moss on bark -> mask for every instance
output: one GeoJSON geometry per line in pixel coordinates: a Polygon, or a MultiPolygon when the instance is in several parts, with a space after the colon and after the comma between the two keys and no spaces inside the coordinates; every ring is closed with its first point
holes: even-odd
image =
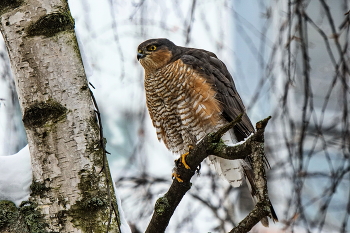
{"type": "Polygon", "coordinates": [[[13,202],[9,201],[0,201],[0,231],[5,228],[10,224],[16,222],[16,221],[18,217],[18,213],[17,208],[13,202]]]}
{"type": "Polygon", "coordinates": [[[28,233],[46,233],[45,227],[47,226],[40,213],[36,208],[37,208],[36,204],[28,201],[22,202],[18,209],[13,202],[9,201],[0,201],[0,232],[5,232],[28,233]]]}
{"type": "Polygon", "coordinates": [[[49,225],[44,221],[42,214],[37,210],[37,204],[27,201],[26,202],[22,202],[19,209],[20,214],[28,228],[31,233],[43,233],[48,232],[44,229],[49,225]]]}
{"type": "MultiPolygon", "coordinates": [[[[82,199],[74,204],[67,213],[69,215],[73,218],[73,223],[76,227],[80,228],[85,232],[106,232],[107,223],[111,221],[110,228],[108,232],[117,232],[118,226],[118,221],[115,217],[110,220],[110,208],[109,203],[107,191],[103,191],[96,185],[102,182],[98,180],[102,177],[100,177],[97,172],[93,173],[89,173],[83,169],[80,173],[81,181],[78,186],[82,193],[82,199]]],[[[115,201],[113,197],[111,202],[115,201]]]]}

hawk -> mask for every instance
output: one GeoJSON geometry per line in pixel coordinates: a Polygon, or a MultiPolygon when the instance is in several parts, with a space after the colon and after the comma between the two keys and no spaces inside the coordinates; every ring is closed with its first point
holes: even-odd
{"type": "MultiPolygon", "coordinates": [[[[162,140],[168,149],[175,153],[187,154],[189,147],[197,144],[205,135],[216,131],[226,124],[232,121],[243,112],[242,121],[222,137],[227,144],[244,140],[254,132],[254,128],[247,114],[243,103],[237,91],[232,77],[224,64],[214,53],[201,49],[189,48],[177,46],[166,38],[147,40],[140,44],[137,51],[137,58],[143,67],[145,72],[144,83],[146,95],[146,103],[159,140],[162,140]]],[[[244,177],[252,194],[253,199],[257,201],[254,182],[249,163],[243,160],[227,160],[211,155],[209,159],[216,169],[220,176],[226,178],[233,187],[241,186],[244,177]]],[[[272,218],[277,221],[277,217],[271,204],[270,206],[272,218]]],[[[262,221],[263,225],[268,226],[267,218],[262,221]]]]}

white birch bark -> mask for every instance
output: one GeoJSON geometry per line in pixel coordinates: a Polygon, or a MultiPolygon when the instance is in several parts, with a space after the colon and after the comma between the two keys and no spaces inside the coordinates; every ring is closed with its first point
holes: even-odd
{"type": "MultiPolygon", "coordinates": [[[[116,203],[113,189],[110,178],[108,167],[102,173],[104,153],[100,144],[99,130],[90,93],[84,71],[74,31],[74,21],[70,14],[66,0],[34,0],[18,1],[14,0],[0,3],[0,26],[9,54],[26,130],[31,155],[33,174],[33,184],[29,205],[42,214],[42,219],[38,219],[37,227],[44,227],[47,232],[107,232],[107,227],[111,211],[109,196],[112,196],[112,203],[116,203]]],[[[119,232],[118,217],[113,213],[109,232],[119,232]]]]}

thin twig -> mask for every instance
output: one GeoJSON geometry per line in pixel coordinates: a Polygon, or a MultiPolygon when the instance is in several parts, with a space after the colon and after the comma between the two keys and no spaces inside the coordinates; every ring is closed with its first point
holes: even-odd
{"type": "MultiPolygon", "coordinates": [[[[115,203],[112,203],[112,198],[110,188],[111,184],[110,183],[110,175],[108,167],[107,158],[107,153],[105,146],[106,146],[104,140],[102,122],[99,109],[95,98],[90,88],[90,92],[91,96],[95,108],[95,112],[98,120],[99,128],[100,140],[99,138],[100,144],[101,148],[102,146],[103,152],[103,166],[100,172],[104,171],[106,178],[107,193],[108,197],[110,214],[106,230],[106,233],[110,232],[109,231],[110,226],[113,213],[114,212],[118,227],[119,232],[121,232],[119,218],[118,219],[119,214],[117,210],[117,208],[115,208],[115,203]]],[[[95,90],[95,87],[89,82],[89,83],[95,90]]],[[[112,186],[113,188],[113,183],[112,186]]]]}

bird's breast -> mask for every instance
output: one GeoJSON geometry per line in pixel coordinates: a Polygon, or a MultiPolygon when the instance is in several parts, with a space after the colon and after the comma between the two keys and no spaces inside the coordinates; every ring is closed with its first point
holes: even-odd
{"type": "Polygon", "coordinates": [[[221,124],[221,107],[219,101],[215,98],[216,92],[207,80],[207,79],[194,70],[191,66],[185,64],[180,60],[178,60],[152,73],[146,73],[145,78],[145,85],[147,105],[154,125],[156,127],[158,138],[163,140],[170,149],[181,147],[180,144],[186,147],[190,144],[194,144],[208,133],[211,132],[221,124]]]}

